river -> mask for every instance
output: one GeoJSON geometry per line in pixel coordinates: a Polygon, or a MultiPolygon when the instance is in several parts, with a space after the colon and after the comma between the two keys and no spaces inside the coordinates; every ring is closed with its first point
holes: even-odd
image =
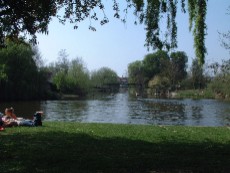
{"type": "Polygon", "coordinates": [[[43,110],[44,114],[43,121],[62,121],[85,122],[110,123],[133,124],[167,125],[201,126],[225,126],[230,125],[230,102],[226,102],[217,100],[202,99],[198,100],[188,99],[164,99],[136,98],[130,97],[127,92],[123,92],[112,95],[106,95],[96,98],[81,100],[66,100],[26,102],[8,102],[0,103],[0,111],[3,112],[6,107],[14,107],[17,116],[27,118],[32,118],[35,111],[38,110],[43,110]]]}

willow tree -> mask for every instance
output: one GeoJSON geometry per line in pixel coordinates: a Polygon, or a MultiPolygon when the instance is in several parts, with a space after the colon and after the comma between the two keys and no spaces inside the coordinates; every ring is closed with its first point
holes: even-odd
{"type": "MultiPolygon", "coordinates": [[[[73,28],[77,30],[79,22],[80,22],[86,19],[90,19],[90,21],[99,21],[101,25],[108,23],[110,21],[105,14],[103,0],[23,0],[6,0],[8,1],[0,0],[0,40],[1,46],[4,46],[4,41],[6,36],[14,38],[15,37],[29,35],[32,42],[36,44],[36,33],[43,33],[48,34],[48,26],[52,18],[53,17],[57,17],[61,23],[69,22],[73,24],[73,28]]],[[[205,45],[206,25],[205,20],[208,0],[161,0],[125,0],[127,5],[124,9],[120,9],[121,7],[118,0],[112,0],[112,4],[114,12],[114,17],[121,19],[121,11],[127,13],[130,9],[134,9],[134,13],[138,18],[140,23],[143,23],[146,27],[146,44],[147,48],[158,49],[165,49],[167,50],[177,48],[177,28],[176,17],[178,4],[179,2],[183,13],[188,11],[189,15],[190,25],[189,29],[193,31],[195,52],[200,64],[204,64],[206,51],[205,45]],[[160,31],[164,29],[160,25],[162,18],[166,18],[166,29],[165,38],[161,39],[162,37],[160,31]]],[[[89,29],[94,31],[96,30],[90,22],[89,29]]],[[[122,0],[121,3],[125,3],[122,0]]]]}

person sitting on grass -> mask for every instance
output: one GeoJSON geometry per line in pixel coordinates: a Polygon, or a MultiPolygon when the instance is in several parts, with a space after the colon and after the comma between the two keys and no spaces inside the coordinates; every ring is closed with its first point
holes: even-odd
{"type": "Polygon", "coordinates": [[[6,108],[5,111],[5,116],[2,117],[3,125],[5,127],[19,126],[18,125],[17,121],[17,117],[14,113],[14,110],[11,106],[11,108],[6,108]]]}
{"type": "Polygon", "coordinates": [[[6,108],[5,111],[5,115],[10,117],[11,118],[15,120],[17,120],[17,116],[14,114],[14,110],[12,106],[11,108],[6,108]]]}

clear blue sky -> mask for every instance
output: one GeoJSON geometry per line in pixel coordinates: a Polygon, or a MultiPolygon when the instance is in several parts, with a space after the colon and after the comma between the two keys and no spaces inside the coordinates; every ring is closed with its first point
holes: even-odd
{"type": "MultiPolygon", "coordinates": [[[[98,69],[102,67],[108,67],[116,71],[119,76],[123,76],[127,74],[127,68],[128,64],[137,60],[142,60],[146,54],[154,52],[151,49],[148,53],[146,46],[144,48],[146,31],[144,29],[144,25],[134,25],[135,18],[131,10],[129,13],[126,24],[124,24],[119,20],[113,18],[113,14],[111,2],[110,0],[105,2],[106,7],[105,12],[110,21],[108,24],[101,26],[98,22],[93,22],[92,25],[96,27],[97,31],[95,32],[88,29],[90,23],[88,19],[79,24],[79,28],[76,30],[73,29],[73,25],[69,24],[63,25],[58,22],[57,19],[53,19],[49,26],[49,35],[44,35],[38,34],[39,49],[46,65],[51,62],[57,61],[58,53],[60,50],[65,49],[68,54],[70,60],[77,57],[81,57],[90,71],[98,69]]],[[[223,32],[230,30],[230,15],[226,15],[227,11],[227,8],[230,4],[229,0],[208,0],[208,9],[206,21],[208,26],[206,41],[206,45],[208,53],[206,56],[206,63],[219,62],[223,59],[226,60],[230,58],[229,52],[220,46],[218,31],[223,32]]],[[[177,17],[178,31],[178,51],[185,51],[189,58],[189,64],[191,64],[193,58],[195,58],[193,44],[193,40],[192,33],[189,32],[188,27],[188,15],[184,14],[178,13],[177,17]]]]}

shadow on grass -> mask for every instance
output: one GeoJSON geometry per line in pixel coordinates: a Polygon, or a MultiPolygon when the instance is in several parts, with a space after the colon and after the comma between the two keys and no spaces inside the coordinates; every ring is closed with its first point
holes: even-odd
{"type": "Polygon", "coordinates": [[[230,145],[217,144],[209,142],[205,143],[190,143],[186,142],[165,140],[164,142],[156,143],[152,143],[139,140],[132,140],[124,138],[102,138],[91,135],[80,133],[75,134],[62,132],[44,132],[37,135],[27,135],[23,134],[13,135],[2,135],[0,139],[0,172],[63,172],[117,172],[139,172],[143,173],[152,172],[228,172],[230,169],[230,145]]]}

